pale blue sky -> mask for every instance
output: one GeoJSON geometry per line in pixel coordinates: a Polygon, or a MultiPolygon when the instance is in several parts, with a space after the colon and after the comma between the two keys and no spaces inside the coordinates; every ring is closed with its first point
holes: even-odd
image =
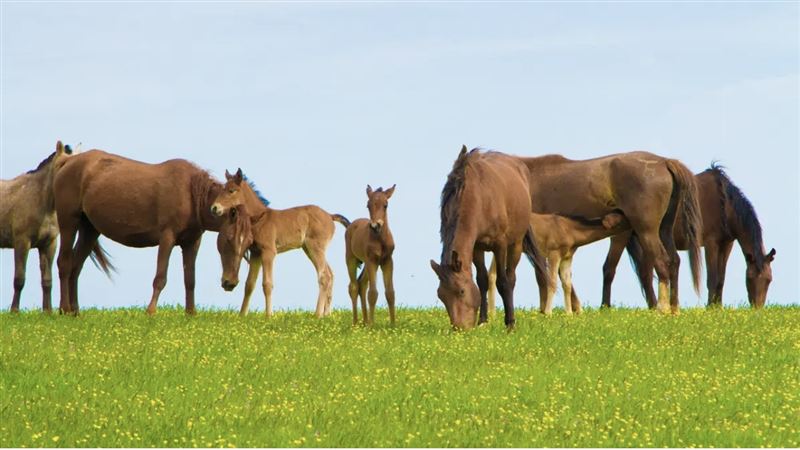
{"type": "MultiPolygon", "coordinates": [[[[395,280],[400,305],[437,307],[436,279],[427,262],[440,254],[438,210],[440,190],[462,143],[523,155],[558,153],[577,159],[640,149],[680,159],[697,173],[718,159],[755,206],[763,225],[766,246],[778,249],[769,303],[798,303],[798,135],[798,53],[798,3],[669,4],[665,3],[396,4],[146,3],[2,3],[2,148],[0,178],[10,178],[32,168],[52,151],[57,138],[152,163],[182,156],[222,178],[226,168],[242,167],[277,208],[313,203],[352,219],[367,216],[365,186],[397,186],[388,216],[397,242],[395,280]]],[[[150,297],[156,249],[130,249],[102,238],[119,270],[112,283],[89,264],[80,280],[81,306],[144,306],[150,297]]],[[[301,251],[280,255],[276,261],[274,303],[277,309],[313,309],[317,287],[313,269],[301,251]]],[[[206,233],[198,259],[198,306],[239,308],[243,287],[229,294],[219,288],[220,266],[213,233],[206,233]]],[[[598,307],[607,240],[579,250],[574,266],[574,282],[586,306],[598,307]]],[[[334,307],[349,308],[342,228],[338,226],[327,255],[335,273],[334,307]]],[[[743,257],[736,246],[728,267],[725,304],[746,304],[743,257]]],[[[620,265],[614,292],[615,305],[645,305],[626,258],[620,265]]],[[[184,304],[180,251],[174,251],[161,304],[184,304]]],[[[539,304],[530,267],[525,261],[519,266],[516,305],[529,308],[539,304]]],[[[13,251],[4,249],[0,257],[0,308],[8,308],[12,294],[13,251]]],[[[37,257],[32,255],[22,307],[41,307],[37,257]]],[[[706,291],[698,298],[691,289],[687,262],[681,266],[681,298],[683,306],[705,305],[706,291]]],[[[251,305],[262,311],[264,298],[257,292],[251,305]]]]}

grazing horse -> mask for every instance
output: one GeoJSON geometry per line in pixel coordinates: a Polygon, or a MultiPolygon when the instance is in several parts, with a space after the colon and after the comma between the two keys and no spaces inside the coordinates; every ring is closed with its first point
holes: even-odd
{"type": "Polygon", "coordinates": [[[211,211],[218,216],[225,216],[220,229],[217,244],[221,256],[223,268],[222,287],[229,292],[238,284],[238,270],[245,253],[249,249],[249,270],[245,286],[245,292],[240,314],[247,314],[251,295],[258,277],[259,269],[263,267],[263,289],[266,301],[266,316],[272,316],[272,303],[271,294],[273,286],[272,272],[274,259],[278,253],[301,248],[312,262],[317,273],[319,288],[316,312],[318,318],[331,313],[333,273],[326,259],[325,253],[335,231],[334,221],[346,227],[351,224],[344,216],[328,213],[318,206],[308,205],[282,210],[272,209],[250,182],[242,182],[247,181],[240,168],[234,176],[226,172],[226,184],[212,203],[211,211]]]}
{"type": "MultiPolygon", "coordinates": [[[[55,152],[51,154],[35,168],[10,180],[0,180],[0,248],[13,248],[15,268],[13,285],[14,291],[11,307],[11,312],[18,312],[21,293],[25,283],[27,258],[30,248],[37,248],[39,253],[42,293],[42,309],[46,312],[51,312],[52,264],[55,253],[58,229],[53,197],[53,178],[58,166],[73,153],[69,145],[64,146],[61,141],[57,141],[55,152]]],[[[100,247],[95,247],[92,257],[108,264],[100,247]]],[[[114,266],[104,265],[106,271],[114,266]]]]}
{"type": "Polygon", "coordinates": [[[345,236],[346,260],[350,282],[348,287],[353,309],[353,325],[358,324],[357,297],[361,297],[362,314],[365,324],[374,324],[374,311],[378,296],[377,287],[377,270],[379,266],[382,272],[386,297],[389,309],[391,325],[395,324],[395,294],[393,286],[393,262],[394,240],[388,224],[388,202],[395,189],[396,184],[384,191],[381,187],[374,191],[368,184],[367,189],[369,219],[362,218],[354,221],[347,228],[345,236]],[[363,262],[365,266],[360,277],[356,277],[357,269],[363,262]],[[369,312],[367,308],[366,289],[369,282],[369,312]]]}
{"type": "MultiPolygon", "coordinates": [[[[440,234],[443,245],[440,264],[430,260],[431,266],[439,279],[438,296],[446,308],[452,325],[460,330],[475,327],[477,311],[480,307],[480,323],[487,321],[488,272],[484,260],[484,252],[493,251],[497,264],[497,287],[503,299],[506,326],[512,328],[515,324],[513,298],[513,291],[516,280],[515,270],[522,252],[523,240],[532,240],[529,222],[531,201],[527,167],[516,158],[499,152],[480,152],[477,148],[469,152],[464,145],[455,162],[441,194],[441,219],[440,234]],[[473,280],[470,262],[476,266],[477,286],[473,280]]],[[[539,256],[534,247],[533,261],[538,261],[539,256]]]]}
{"type": "MultiPolygon", "coordinates": [[[[681,162],[645,152],[637,151],[578,161],[555,155],[516,158],[527,166],[532,210],[535,213],[590,217],[600,217],[614,211],[620,211],[626,218],[641,242],[643,259],[646,264],[654,266],[659,278],[658,308],[663,312],[679,313],[678,289],[679,259],[673,236],[673,228],[677,216],[681,216],[685,225],[683,231],[690,254],[690,262],[695,290],[699,289],[700,267],[700,243],[702,224],[696,184],[693,175],[681,162]]],[[[547,279],[544,273],[537,269],[536,274],[541,297],[546,296],[547,279]]]]}
{"type": "Polygon", "coordinates": [[[158,247],[157,269],[153,284],[153,291],[147,310],[148,315],[155,314],[159,296],[166,284],[169,258],[174,245],[182,248],[187,314],[195,314],[195,262],[203,231],[217,231],[220,221],[210,213],[209,205],[223,187],[205,171],[184,159],[175,159],[156,164],[148,164],[98,150],[90,150],[67,159],[56,175],[54,183],[56,208],[61,236],[58,264],[61,287],[61,312],[77,314],[79,308],[77,284],[78,278],[88,253],[101,234],[128,247],[158,247]],[[73,248],[77,233],[79,239],[73,248]]]}
{"type": "MultiPolygon", "coordinates": [[[[719,166],[713,164],[710,168],[696,175],[695,179],[698,187],[702,214],[702,244],[705,248],[707,273],[708,306],[721,306],[727,261],[734,241],[738,241],[744,255],[747,266],[746,275],[746,286],[750,305],[755,308],[763,307],[772,277],[771,265],[776,253],[774,248],[767,253],[763,242],[761,226],[752,204],[719,166]]],[[[649,306],[655,302],[652,286],[652,266],[645,264],[641,254],[641,246],[637,238],[627,233],[613,237],[604,267],[603,307],[611,307],[610,291],[618,262],[624,248],[628,249],[638,275],[649,306]]],[[[683,219],[679,216],[675,226],[675,241],[678,249],[686,250],[688,246],[683,219]]]]}

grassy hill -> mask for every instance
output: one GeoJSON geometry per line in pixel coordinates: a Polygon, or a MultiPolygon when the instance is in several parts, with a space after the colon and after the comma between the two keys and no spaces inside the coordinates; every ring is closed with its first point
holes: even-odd
{"type": "Polygon", "coordinates": [[[190,446],[445,446],[489,447],[518,446],[727,446],[800,446],[800,307],[769,307],[762,311],[685,309],[679,317],[666,317],[644,310],[589,311],[579,317],[541,317],[529,310],[518,310],[516,331],[507,334],[500,315],[489,325],[468,333],[451,332],[444,309],[400,309],[398,326],[389,328],[386,310],[378,310],[374,329],[350,326],[350,311],[338,311],[322,321],[302,312],[281,313],[269,320],[256,313],[242,319],[232,312],[202,311],[195,317],[186,317],[180,309],[161,309],[156,317],[147,317],[142,310],[86,310],[76,318],[30,312],[14,315],[0,313],[0,447],[101,446],[105,447],[190,446]]]}

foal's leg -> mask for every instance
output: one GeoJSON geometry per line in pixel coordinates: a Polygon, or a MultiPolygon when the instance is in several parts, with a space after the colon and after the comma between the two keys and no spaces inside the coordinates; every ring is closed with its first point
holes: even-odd
{"type": "Polygon", "coordinates": [[[329,316],[332,311],[332,300],[334,280],[334,274],[332,269],[326,260],[325,269],[328,275],[328,284],[326,293],[325,316],[329,316]]]}
{"type": "Polygon", "coordinates": [[[476,269],[476,279],[479,289],[481,297],[479,320],[479,325],[488,322],[487,315],[488,302],[487,295],[488,291],[491,289],[489,285],[489,275],[486,270],[484,251],[480,250],[475,250],[473,254],[473,263],[476,269]]]}
{"type": "Polygon", "coordinates": [[[266,317],[271,317],[273,313],[272,306],[272,300],[271,296],[273,287],[273,266],[274,260],[278,251],[270,249],[271,250],[262,250],[261,254],[263,278],[262,279],[262,285],[265,298],[265,313],[266,317]]]}
{"type": "Polygon", "coordinates": [[[169,259],[173,248],[175,244],[175,238],[171,232],[164,232],[161,237],[159,244],[158,250],[156,274],[153,281],[153,292],[148,306],[146,311],[148,315],[153,315],[156,313],[157,303],[161,292],[165,286],[167,281],[167,274],[169,259]]]}
{"type": "Polygon", "coordinates": [[[56,240],[54,239],[45,246],[39,248],[40,271],[41,275],[41,283],[43,295],[43,302],[42,307],[44,312],[49,313],[52,311],[52,302],[51,298],[52,282],[52,264],[54,259],[56,247],[56,240]]]}
{"type": "Polygon", "coordinates": [[[367,303],[367,289],[369,282],[369,277],[366,270],[365,266],[358,278],[358,283],[359,295],[361,304],[363,320],[364,325],[369,325],[369,313],[367,303]]]}
{"type": "Polygon", "coordinates": [[[346,257],[346,262],[349,280],[348,287],[348,292],[352,302],[353,318],[353,326],[357,325],[358,321],[358,310],[357,306],[359,291],[357,276],[358,260],[354,257],[348,254],[346,257]]]}
{"type": "Polygon", "coordinates": [[[323,245],[317,244],[308,244],[304,245],[303,250],[311,261],[317,273],[318,284],[319,288],[315,314],[316,318],[322,318],[325,314],[326,305],[328,301],[328,296],[331,289],[331,272],[328,270],[329,266],[325,258],[325,250],[327,243],[323,245]]]}
{"type": "Polygon", "coordinates": [[[564,257],[560,263],[559,268],[559,275],[563,289],[565,313],[569,315],[573,314],[572,307],[572,301],[571,297],[572,291],[571,268],[571,257],[564,257]]]}
{"type": "Polygon", "coordinates": [[[377,270],[378,266],[376,262],[369,260],[365,263],[365,269],[367,273],[369,280],[368,298],[369,304],[369,323],[374,325],[374,312],[378,297],[377,282],[377,270]]]}
{"type": "Polygon", "coordinates": [[[561,255],[557,252],[550,252],[547,258],[548,262],[547,291],[545,307],[541,312],[547,316],[552,315],[553,303],[558,283],[558,275],[561,263],[561,255]]]}
{"type": "Polygon", "coordinates": [[[390,324],[394,325],[396,320],[395,301],[395,293],[393,285],[393,261],[391,257],[388,257],[381,266],[381,270],[382,272],[386,297],[389,310],[390,320],[390,324]]]}
{"type": "Polygon", "coordinates": [[[245,284],[244,296],[240,311],[240,315],[243,316],[247,315],[251,296],[254,290],[255,285],[262,266],[262,261],[261,256],[256,256],[251,253],[247,278],[245,284]]]}
{"type": "Polygon", "coordinates": [[[11,307],[11,312],[18,312],[19,308],[21,293],[25,284],[27,259],[30,248],[30,240],[24,239],[17,242],[14,247],[14,256],[15,268],[13,284],[14,292],[11,307]]]}
{"type": "Polygon", "coordinates": [[[625,249],[627,243],[631,237],[632,232],[626,232],[614,236],[610,238],[610,244],[607,256],[603,266],[603,290],[601,307],[611,308],[611,286],[615,277],[616,269],[622,254],[625,249]]]}
{"type": "Polygon", "coordinates": [[[185,301],[185,310],[187,314],[194,315],[196,311],[195,308],[195,269],[196,259],[202,236],[202,234],[194,241],[181,247],[184,271],[184,279],[186,300],[185,301]]]}
{"type": "Polygon", "coordinates": [[[496,264],[493,254],[492,256],[492,260],[488,274],[488,290],[487,294],[488,306],[487,304],[488,312],[488,316],[493,318],[496,313],[496,293],[495,288],[497,280],[497,271],[496,264]]]}

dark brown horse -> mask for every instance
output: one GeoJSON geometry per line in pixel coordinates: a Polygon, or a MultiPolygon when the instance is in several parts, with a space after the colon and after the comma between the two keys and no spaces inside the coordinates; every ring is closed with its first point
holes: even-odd
{"type": "MultiPolygon", "coordinates": [[[[440,282],[437,293],[447,310],[452,325],[460,330],[475,327],[477,313],[480,308],[480,323],[487,321],[488,272],[484,260],[484,252],[493,252],[497,265],[497,288],[503,298],[506,327],[513,327],[515,322],[513,296],[516,279],[515,271],[521,254],[524,239],[532,240],[529,222],[531,201],[527,168],[517,158],[497,152],[481,152],[477,149],[468,152],[465,145],[458,156],[449,175],[441,195],[441,222],[440,233],[443,246],[440,263],[429,261],[440,282]],[[476,267],[477,286],[473,280],[471,263],[476,267]]],[[[534,262],[540,255],[533,253],[534,262]]]]}
{"type": "MultiPolygon", "coordinates": [[[[601,217],[616,210],[624,214],[642,244],[643,257],[647,264],[654,266],[659,278],[659,310],[679,313],[678,278],[680,261],[673,237],[673,227],[677,216],[683,216],[695,289],[699,287],[700,267],[699,249],[702,225],[696,184],[690,171],[679,161],[644,152],[630,152],[581,161],[570,160],[559,155],[525,158],[517,158],[528,167],[532,209],[534,213],[590,217],[601,217]]],[[[536,270],[541,298],[546,296],[547,281],[542,271],[536,270]]]]}
{"type": "MultiPolygon", "coordinates": [[[[58,229],[53,194],[53,179],[57,169],[73,152],[69,145],[64,145],[59,140],[56,145],[56,151],[52,153],[35,168],[10,180],[0,180],[0,248],[14,248],[15,271],[13,284],[14,290],[11,311],[15,312],[19,310],[21,292],[25,283],[27,258],[30,248],[38,248],[41,275],[42,297],[42,307],[45,312],[51,311],[52,263],[55,254],[58,229]]],[[[107,271],[113,268],[107,261],[101,247],[97,245],[93,250],[91,257],[107,271]]]]}
{"type": "MultiPolygon", "coordinates": [[[[712,164],[710,168],[694,177],[698,187],[703,222],[702,243],[705,248],[707,272],[708,306],[721,305],[727,263],[734,241],[738,242],[744,254],[747,266],[746,283],[749,303],[756,309],[765,305],[768,288],[772,278],[771,264],[776,254],[774,247],[766,254],[763,242],[761,226],[753,206],[737,186],[733,184],[721,167],[712,164]]],[[[612,238],[608,255],[604,265],[603,306],[611,307],[610,293],[611,287],[622,251],[627,246],[638,275],[649,307],[654,307],[655,300],[652,285],[652,267],[644,262],[638,237],[625,233],[612,238]]],[[[675,226],[674,239],[679,250],[686,250],[688,246],[683,218],[679,216],[675,226]]]]}
{"type": "Polygon", "coordinates": [[[157,269],[153,284],[153,293],[146,312],[151,315],[155,313],[159,296],[166,283],[169,257],[174,246],[180,246],[183,254],[184,280],[186,292],[186,313],[195,313],[195,262],[202,235],[205,230],[218,230],[219,220],[210,213],[211,202],[223,187],[207,173],[184,159],[175,159],[156,164],[143,163],[99,150],[93,150],[69,157],[55,176],[55,204],[61,236],[58,264],[61,287],[61,311],[65,313],[78,313],[77,281],[85,259],[101,234],[129,247],[158,247],[157,269]]]}
{"type": "Polygon", "coordinates": [[[377,270],[381,268],[391,324],[395,324],[395,293],[393,285],[393,261],[392,257],[395,245],[388,221],[388,202],[395,189],[395,185],[385,191],[380,187],[375,191],[368,184],[367,189],[369,219],[363,218],[354,220],[347,228],[345,236],[346,257],[349,279],[348,289],[352,304],[354,325],[358,323],[357,298],[361,296],[362,313],[365,324],[374,324],[374,311],[378,296],[377,287],[377,270]],[[357,269],[363,262],[365,266],[361,274],[357,279],[357,269]],[[367,306],[367,295],[369,301],[369,310],[367,306]],[[369,284],[369,292],[367,293],[367,284],[369,284]]]}

